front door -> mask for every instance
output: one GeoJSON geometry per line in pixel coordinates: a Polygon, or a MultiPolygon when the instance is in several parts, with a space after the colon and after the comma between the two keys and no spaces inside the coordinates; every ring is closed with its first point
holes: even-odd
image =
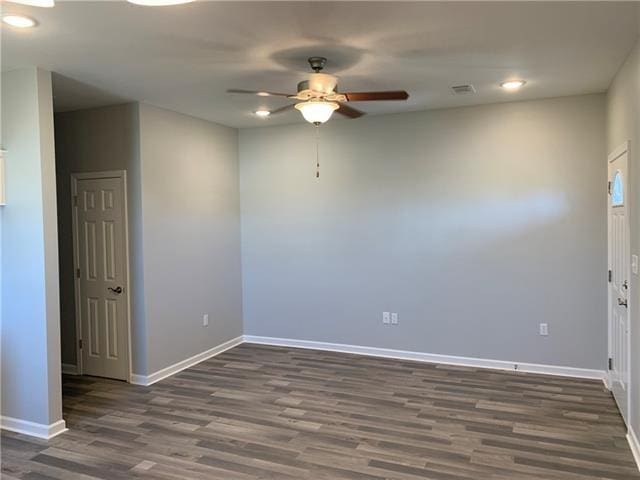
{"type": "Polygon", "coordinates": [[[611,388],[623,418],[628,421],[630,327],[628,307],[629,287],[629,228],[627,214],[628,210],[627,173],[628,151],[624,148],[609,156],[609,205],[608,210],[609,248],[609,322],[610,378],[611,388]]]}
{"type": "Polygon", "coordinates": [[[128,277],[127,273],[124,176],[91,178],[88,174],[74,176],[74,192],[76,235],[75,249],[77,270],[76,297],[78,304],[76,309],[80,320],[80,337],[81,372],[84,374],[125,380],[129,380],[128,277]]]}

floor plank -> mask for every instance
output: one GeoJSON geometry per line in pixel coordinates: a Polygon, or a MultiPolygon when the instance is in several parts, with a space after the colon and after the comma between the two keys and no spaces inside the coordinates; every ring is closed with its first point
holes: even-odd
{"type": "Polygon", "coordinates": [[[441,365],[291,348],[244,344],[147,388],[93,377],[64,376],[63,384],[64,416],[70,431],[47,442],[8,432],[1,432],[2,477],[17,479],[209,479],[242,480],[274,479],[391,480],[431,479],[435,480],[640,479],[626,440],[624,425],[609,392],[597,381],[441,365]]]}

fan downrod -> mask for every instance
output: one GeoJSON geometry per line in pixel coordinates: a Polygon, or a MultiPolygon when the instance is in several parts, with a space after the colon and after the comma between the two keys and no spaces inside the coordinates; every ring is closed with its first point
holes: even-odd
{"type": "Polygon", "coordinates": [[[325,57],[309,57],[308,60],[312,70],[317,73],[318,73],[325,67],[327,60],[325,57]]]}

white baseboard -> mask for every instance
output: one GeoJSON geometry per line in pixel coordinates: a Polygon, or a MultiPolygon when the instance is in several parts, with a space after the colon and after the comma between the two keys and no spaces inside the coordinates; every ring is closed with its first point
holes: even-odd
{"type": "Polygon", "coordinates": [[[475,367],[562,376],[604,380],[606,371],[600,370],[537,364],[454,356],[381,348],[321,342],[302,340],[245,335],[243,342],[270,345],[331,351],[388,358],[453,365],[475,367]]]}
{"type": "Polygon", "coordinates": [[[640,444],[636,435],[632,427],[628,427],[628,432],[626,437],[628,442],[635,461],[638,468],[640,471],[640,444]]]}
{"type": "Polygon", "coordinates": [[[47,425],[19,419],[5,416],[1,416],[0,419],[0,427],[1,429],[32,436],[45,439],[50,439],[58,435],[67,431],[66,425],[64,420],[60,420],[54,423],[47,425]]]}
{"type": "Polygon", "coordinates": [[[62,374],[71,375],[78,375],[77,365],[62,363],[61,368],[62,374]]]}
{"type": "Polygon", "coordinates": [[[244,342],[243,337],[239,336],[222,344],[200,353],[162,369],[149,375],[131,374],[131,384],[148,386],[172,375],[203,361],[219,354],[244,342]]]}

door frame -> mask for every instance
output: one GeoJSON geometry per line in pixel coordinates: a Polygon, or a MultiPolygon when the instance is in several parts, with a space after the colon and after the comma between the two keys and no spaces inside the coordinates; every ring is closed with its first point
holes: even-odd
{"type": "Polygon", "coordinates": [[[122,185],[123,199],[123,224],[125,240],[124,261],[125,265],[126,287],[125,291],[126,299],[126,315],[127,351],[128,375],[127,382],[131,383],[132,377],[132,365],[131,316],[131,294],[129,252],[128,214],[127,181],[126,170],[113,170],[108,171],[75,173],[71,173],[71,195],[73,251],[75,314],[76,337],[75,342],[77,374],[83,376],[83,361],[79,341],[82,337],[82,325],[80,308],[81,294],[80,280],[75,272],[77,272],[80,264],[79,258],[78,223],[78,207],[75,199],[77,195],[78,181],[83,180],[114,178],[120,179],[122,185]]]}
{"type": "MultiPolygon", "coordinates": [[[[629,171],[630,141],[625,141],[611,152],[607,157],[607,182],[610,182],[609,173],[609,168],[610,164],[621,156],[627,154],[623,189],[626,213],[625,217],[626,251],[625,255],[630,254],[630,203],[631,193],[629,190],[629,171]]],[[[631,354],[630,350],[631,344],[631,330],[632,326],[630,321],[632,304],[630,303],[626,309],[628,330],[626,352],[627,371],[626,386],[627,415],[629,416],[631,407],[630,376],[631,354]]],[[[607,310],[608,354],[608,359],[612,358],[613,349],[612,340],[612,311],[613,301],[610,283],[607,281],[607,295],[608,299],[607,310]]],[[[610,271],[612,267],[611,248],[611,201],[610,194],[607,192],[607,264],[610,271]]],[[[627,292],[627,298],[631,298],[631,279],[630,256],[625,264],[626,276],[629,282],[629,289],[627,292]]],[[[612,388],[612,383],[610,371],[607,365],[605,378],[606,380],[606,386],[610,391],[612,388]]]]}

